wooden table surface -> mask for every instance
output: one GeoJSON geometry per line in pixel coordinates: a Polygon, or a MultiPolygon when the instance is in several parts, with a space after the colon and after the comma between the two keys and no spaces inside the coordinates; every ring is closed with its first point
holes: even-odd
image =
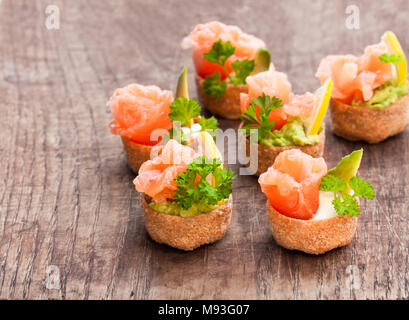
{"type": "MultiPolygon", "coordinates": [[[[180,41],[197,23],[215,20],[238,25],[244,30],[265,40],[277,69],[287,73],[296,93],[315,90],[319,84],[314,75],[320,60],[329,53],[360,53],[366,45],[376,43],[386,29],[394,30],[405,47],[409,46],[409,1],[354,1],[360,9],[360,30],[350,30],[345,26],[347,1],[217,1],[119,1],[97,0],[60,1],[2,0],[0,6],[0,257],[0,298],[59,299],[342,299],[392,299],[409,297],[409,263],[408,259],[409,231],[409,135],[407,131],[378,145],[351,143],[327,133],[325,158],[331,168],[343,155],[361,147],[365,149],[360,175],[372,182],[376,190],[376,200],[363,202],[358,232],[350,245],[321,256],[312,256],[283,249],[275,244],[269,229],[265,209],[265,199],[254,176],[240,176],[234,183],[234,208],[231,226],[225,238],[215,244],[186,253],[152,242],[146,232],[138,195],[132,184],[134,176],[127,167],[119,137],[111,134],[108,128],[111,117],[106,103],[115,89],[133,82],[158,85],[162,88],[174,90],[178,73],[184,64],[188,64],[192,95],[194,93],[193,68],[190,52],[180,50],[180,41]],[[60,9],[60,30],[50,30],[45,27],[46,8],[51,3],[60,9]]],[[[221,120],[222,128],[237,127],[238,122],[221,120]]]]}

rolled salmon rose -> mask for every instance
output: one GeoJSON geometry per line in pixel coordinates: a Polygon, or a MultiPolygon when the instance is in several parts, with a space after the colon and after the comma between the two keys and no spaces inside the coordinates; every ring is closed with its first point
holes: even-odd
{"type": "Polygon", "coordinates": [[[192,57],[196,70],[196,75],[195,77],[199,101],[212,113],[228,119],[238,119],[240,116],[240,93],[247,93],[246,77],[254,72],[259,72],[260,69],[267,70],[270,59],[270,54],[265,48],[265,44],[262,40],[244,32],[236,26],[226,25],[216,21],[203,24],[199,24],[194,29],[182,42],[182,48],[193,48],[192,57]],[[256,69],[256,63],[260,50],[264,50],[264,58],[269,61],[265,63],[259,63],[256,69]]]}
{"type": "Polygon", "coordinates": [[[272,207],[282,214],[292,218],[303,219],[311,219],[317,211],[319,204],[319,186],[321,179],[327,172],[327,166],[325,162],[322,158],[314,158],[297,149],[293,149],[280,153],[277,157],[273,165],[264,173],[259,178],[259,182],[262,190],[266,195],[272,207]]]}
{"type": "MultiPolygon", "coordinates": [[[[152,147],[160,141],[161,135],[171,127],[171,121],[168,116],[173,98],[172,92],[166,90],[162,90],[156,86],[145,86],[137,84],[131,84],[125,87],[116,89],[109,102],[112,116],[114,120],[110,123],[111,132],[121,136],[129,167],[137,174],[142,163],[150,159],[152,147]],[[154,130],[157,130],[153,136],[152,134],[154,130]]],[[[162,148],[158,146],[154,148],[162,148]]]]}
{"type": "MultiPolygon", "coordinates": [[[[256,74],[256,75],[247,77],[248,93],[241,93],[240,98],[241,109],[242,113],[248,108],[253,98],[258,98],[263,93],[271,97],[275,97],[281,99],[283,103],[289,103],[292,88],[286,74],[276,71],[272,63],[268,71],[267,71],[256,74]]],[[[275,121],[275,129],[280,129],[286,122],[288,118],[288,114],[286,113],[284,108],[279,108],[281,109],[272,110],[269,116],[269,121],[275,121]]]]}
{"type": "Polygon", "coordinates": [[[197,74],[201,77],[204,78],[218,71],[219,71],[223,79],[227,78],[222,67],[214,63],[204,59],[204,54],[210,51],[214,43],[220,39],[225,42],[229,41],[235,49],[234,54],[228,58],[226,65],[228,72],[232,72],[231,64],[235,61],[244,59],[253,60],[257,54],[258,50],[265,47],[265,44],[262,40],[251,35],[243,32],[239,27],[227,25],[216,21],[215,21],[204,24],[200,24],[196,26],[189,36],[184,39],[182,45],[185,48],[193,47],[192,57],[195,65],[197,74]]]}
{"type": "Polygon", "coordinates": [[[194,158],[198,156],[192,148],[180,144],[174,140],[169,140],[162,150],[161,154],[154,158],[143,163],[139,170],[139,175],[134,180],[134,184],[137,191],[145,194],[152,198],[153,201],[160,203],[173,198],[173,192],[178,188],[175,179],[179,173],[186,171],[188,165],[194,158]]]}
{"type": "Polygon", "coordinates": [[[171,126],[171,122],[168,116],[170,110],[170,106],[174,98],[171,91],[163,90],[156,86],[144,86],[137,84],[131,84],[125,87],[117,89],[114,93],[109,102],[113,119],[114,119],[110,126],[112,134],[117,134],[138,143],[148,145],[154,145],[159,141],[152,141],[151,134],[155,129],[161,129],[168,130],[171,126]]]}
{"type": "Polygon", "coordinates": [[[352,55],[330,55],[322,60],[318,68],[316,75],[320,80],[322,84],[330,77],[334,84],[332,98],[340,102],[351,104],[353,101],[360,102],[368,101],[373,95],[374,90],[383,84],[392,77],[392,64],[383,62],[378,58],[382,55],[388,53],[388,48],[385,43],[381,43],[367,47],[363,55],[359,57],[352,55]]]}

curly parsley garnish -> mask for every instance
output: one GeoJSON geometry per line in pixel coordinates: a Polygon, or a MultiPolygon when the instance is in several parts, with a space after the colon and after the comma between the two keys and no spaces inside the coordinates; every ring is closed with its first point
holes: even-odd
{"type": "Polygon", "coordinates": [[[386,63],[391,63],[395,65],[400,61],[403,61],[404,59],[401,55],[391,54],[386,54],[386,53],[379,56],[379,60],[386,63]]]}
{"type": "Polygon", "coordinates": [[[374,199],[375,192],[373,188],[369,182],[365,181],[361,178],[356,176],[351,178],[348,183],[350,187],[353,191],[353,194],[346,193],[347,189],[347,184],[343,179],[330,174],[326,174],[322,179],[319,188],[323,191],[329,191],[334,193],[334,199],[332,203],[337,214],[341,216],[347,215],[354,216],[358,216],[360,212],[360,208],[355,198],[359,197],[367,199],[374,199]]]}
{"type": "Polygon", "coordinates": [[[190,128],[196,121],[201,127],[201,131],[207,130],[214,135],[214,131],[218,129],[218,124],[217,119],[213,116],[209,118],[200,117],[201,108],[198,102],[193,98],[188,99],[184,97],[179,97],[174,100],[170,107],[170,111],[168,115],[172,122],[172,127],[169,131],[169,134],[164,137],[166,143],[170,139],[174,139],[182,144],[187,144],[188,137],[186,137],[181,127],[185,127],[190,128]]]}
{"type": "Polygon", "coordinates": [[[232,171],[228,169],[221,168],[221,161],[218,159],[210,159],[204,156],[195,159],[189,164],[187,170],[179,174],[176,179],[177,184],[177,188],[174,193],[175,201],[182,209],[186,210],[190,208],[194,205],[215,205],[220,201],[228,198],[232,191],[232,181],[235,177],[232,171]],[[214,180],[214,187],[205,179],[212,173],[214,180]]]}
{"type": "Polygon", "coordinates": [[[183,126],[190,126],[192,120],[200,115],[201,108],[198,102],[194,98],[188,99],[183,97],[179,97],[174,100],[170,107],[170,111],[168,115],[171,120],[179,122],[183,126]]]}
{"type": "Polygon", "coordinates": [[[243,127],[246,131],[246,137],[250,136],[250,130],[258,129],[258,137],[259,141],[267,137],[274,128],[276,121],[270,121],[269,118],[271,111],[281,108],[283,105],[281,100],[275,97],[269,97],[263,93],[259,98],[253,98],[248,108],[246,109],[244,114],[240,116],[240,117],[243,122],[243,127]],[[257,116],[257,109],[259,109],[259,113],[257,116]]]}
{"type": "Polygon", "coordinates": [[[228,58],[234,54],[235,50],[230,41],[224,42],[220,39],[214,43],[211,50],[208,52],[204,54],[204,59],[219,65],[223,67],[225,67],[224,65],[228,58]]]}
{"type": "MultiPolygon", "coordinates": [[[[230,75],[227,69],[226,64],[227,59],[234,54],[235,50],[230,41],[224,42],[220,39],[214,43],[211,50],[204,54],[204,60],[212,62],[222,67],[225,74],[231,84],[236,85],[245,84],[247,76],[254,70],[254,60],[243,59],[234,61],[231,66],[233,68],[234,74],[230,75]]],[[[203,89],[205,93],[215,98],[219,98],[224,95],[227,87],[227,82],[222,80],[220,72],[215,72],[213,75],[206,77],[203,83],[203,89]]]]}
{"type": "Polygon", "coordinates": [[[215,98],[219,98],[223,96],[225,93],[227,88],[227,84],[225,81],[221,80],[221,76],[219,72],[215,72],[213,75],[206,77],[203,83],[203,89],[205,93],[215,98]]]}
{"type": "Polygon", "coordinates": [[[246,79],[254,69],[254,61],[245,59],[243,60],[237,60],[232,63],[232,67],[234,71],[234,75],[233,76],[229,76],[230,82],[234,85],[246,84],[246,79]]]}
{"type": "Polygon", "coordinates": [[[201,127],[201,131],[206,131],[210,133],[213,137],[214,139],[216,136],[216,131],[218,128],[218,123],[217,119],[213,116],[209,118],[200,117],[197,122],[201,127]]]}

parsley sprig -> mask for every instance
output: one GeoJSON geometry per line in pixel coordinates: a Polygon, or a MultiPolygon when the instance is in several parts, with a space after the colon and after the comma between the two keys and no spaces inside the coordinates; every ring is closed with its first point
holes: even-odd
{"type": "MultiPolygon", "coordinates": [[[[209,61],[221,66],[229,82],[234,85],[246,84],[246,78],[254,69],[254,60],[243,59],[234,61],[231,65],[234,72],[233,76],[229,73],[226,66],[227,59],[234,54],[235,50],[230,41],[224,42],[220,39],[214,43],[211,50],[204,54],[204,60],[209,61]]],[[[203,89],[205,93],[215,98],[220,98],[225,94],[227,86],[227,82],[222,80],[220,72],[216,71],[213,75],[206,77],[203,83],[203,89]]]]}
{"type": "Polygon", "coordinates": [[[203,83],[203,89],[205,93],[215,98],[221,98],[225,93],[227,88],[227,84],[225,81],[221,80],[221,75],[218,71],[213,74],[214,75],[208,76],[206,77],[203,83]]]}
{"type": "Polygon", "coordinates": [[[188,126],[190,127],[194,118],[200,115],[201,108],[198,102],[194,98],[188,99],[184,97],[179,97],[174,100],[170,107],[170,111],[168,115],[171,120],[179,122],[181,126],[188,126]]]}
{"type": "Polygon", "coordinates": [[[346,193],[347,189],[347,185],[345,181],[341,178],[335,176],[331,174],[326,174],[322,179],[319,188],[323,191],[330,191],[334,193],[334,199],[332,203],[337,214],[341,216],[347,215],[354,216],[358,216],[360,212],[360,208],[357,201],[356,202],[356,197],[368,199],[374,199],[375,192],[373,188],[369,182],[365,181],[361,178],[356,176],[351,178],[348,183],[350,187],[353,191],[353,194],[346,193]]]}
{"type": "Polygon", "coordinates": [[[204,59],[211,62],[215,63],[225,68],[225,63],[229,57],[233,55],[235,51],[235,49],[232,45],[230,41],[224,42],[220,39],[212,45],[212,49],[208,52],[204,54],[204,59]]]}
{"type": "Polygon", "coordinates": [[[232,171],[228,169],[221,168],[221,161],[218,159],[210,159],[204,156],[195,159],[189,164],[187,170],[179,174],[176,179],[177,184],[177,188],[174,193],[175,201],[182,209],[186,210],[192,207],[194,204],[199,205],[215,205],[220,201],[228,198],[232,191],[232,181],[235,177],[232,171]],[[214,186],[211,185],[206,179],[210,174],[212,174],[214,178],[214,186]]]}
{"type": "Polygon", "coordinates": [[[184,97],[177,97],[173,102],[170,107],[170,111],[168,115],[172,122],[172,127],[169,131],[169,135],[165,137],[165,142],[169,139],[174,139],[181,143],[186,145],[188,137],[186,137],[181,127],[186,127],[190,128],[196,121],[201,127],[201,131],[209,131],[213,136],[218,127],[218,123],[216,117],[205,118],[200,116],[201,107],[200,106],[196,99],[192,98],[188,99],[184,97]]]}
{"type": "Polygon", "coordinates": [[[200,117],[197,122],[201,127],[203,132],[204,131],[210,131],[211,134],[215,132],[214,131],[218,129],[218,123],[217,119],[213,116],[209,118],[201,117],[200,117]]]}
{"type": "Polygon", "coordinates": [[[230,82],[234,85],[246,84],[246,79],[249,74],[253,71],[255,62],[252,60],[245,59],[243,60],[237,60],[233,62],[231,66],[232,66],[234,72],[234,76],[229,76],[230,82]]]}
{"type": "MultiPolygon", "coordinates": [[[[392,54],[381,54],[383,55],[379,56],[379,60],[386,63],[391,63],[395,65],[396,67],[399,62],[404,60],[404,57],[400,55],[392,54]]],[[[409,75],[407,73],[403,80],[406,81],[406,79],[409,75]]]]}
{"type": "Polygon", "coordinates": [[[403,61],[404,59],[401,55],[391,54],[386,54],[386,53],[379,56],[379,60],[386,63],[391,63],[395,65],[400,61],[403,61]]]}
{"type": "Polygon", "coordinates": [[[246,109],[244,114],[240,116],[240,117],[243,122],[243,127],[246,131],[246,137],[250,136],[251,129],[258,129],[258,139],[260,140],[266,138],[271,132],[273,130],[276,123],[275,121],[270,121],[269,118],[271,111],[281,108],[283,105],[281,100],[275,97],[270,97],[263,93],[259,98],[253,98],[248,108],[246,109]],[[259,109],[259,113],[257,116],[257,109],[259,109]]]}

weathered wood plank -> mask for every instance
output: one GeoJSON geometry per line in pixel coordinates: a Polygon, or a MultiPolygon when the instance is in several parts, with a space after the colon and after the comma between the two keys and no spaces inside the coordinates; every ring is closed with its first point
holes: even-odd
{"type": "MultiPolygon", "coordinates": [[[[345,154],[360,147],[366,149],[360,175],[374,183],[377,193],[376,201],[365,202],[358,233],[352,244],[319,257],[284,250],[275,244],[268,228],[264,205],[265,199],[254,177],[241,176],[234,183],[234,216],[228,233],[222,241],[189,253],[181,252],[153,243],[146,234],[138,196],[132,185],[133,175],[127,168],[119,138],[109,133],[110,114],[106,102],[115,88],[134,82],[174,89],[177,73],[185,63],[189,66],[189,77],[193,84],[193,67],[189,52],[180,50],[180,42],[195,24],[215,19],[236,25],[266,40],[277,68],[287,73],[296,93],[314,90],[319,84],[314,74],[321,58],[330,53],[359,53],[367,44],[375,43],[386,29],[393,29],[407,47],[409,2],[402,0],[376,2],[367,0],[357,3],[361,12],[361,30],[348,30],[345,25],[347,1],[203,1],[95,1],[52,1],[60,8],[61,26],[59,30],[49,30],[44,26],[47,1],[3,0],[0,5],[0,126],[0,298],[59,299],[103,299],[216,298],[293,299],[408,298],[409,190],[409,143],[407,131],[378,145],[345,142],[328,132],[325,157],[331,167],[345,154]],[[56,265],[60,271],[60,289],[48,289],[46,268],[56,265]],[[350,265],[359,269],[360,288],[350,289],[347,285],[350,265]]],[[[234,121],[221,121],[222,128],[237,127],[234,121]]]]}

